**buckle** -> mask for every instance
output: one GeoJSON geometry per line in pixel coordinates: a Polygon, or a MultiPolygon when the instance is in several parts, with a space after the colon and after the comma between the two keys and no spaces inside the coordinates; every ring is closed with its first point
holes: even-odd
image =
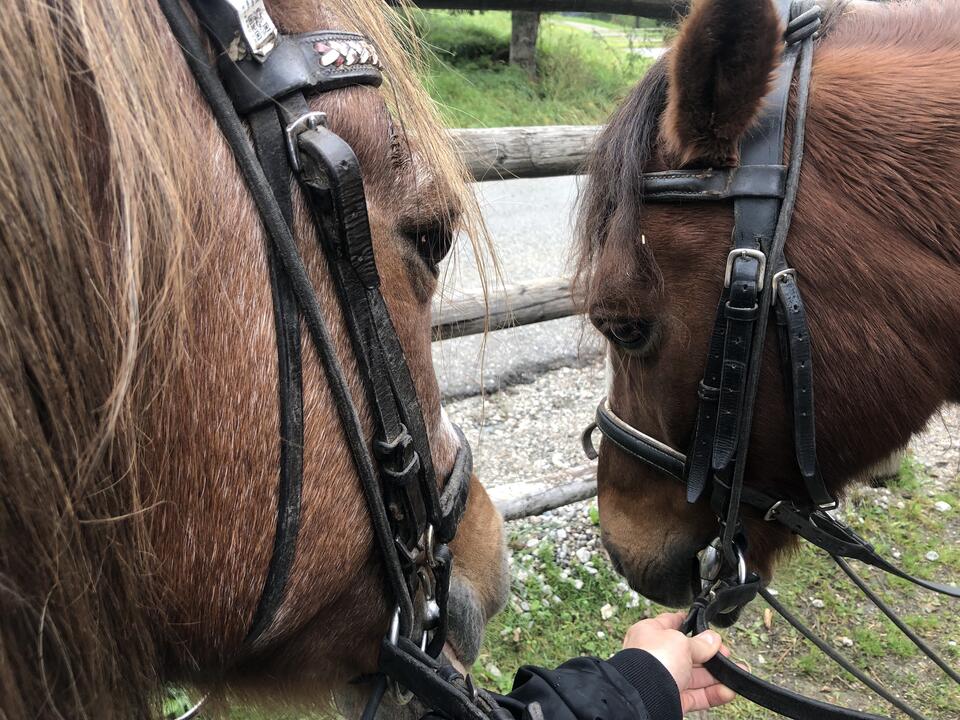
{"type": "Polygon", "coordinates": [[[732,250],[728,255],[725,271],[724,280],[724,287],[729,288],[731,283],[731,279],[734,262],[738,259],[743,258],[751,258],[757,261],[759,265],[757,276],[757,290],[759,294],[763,289],[765,272],[766,268],[766,256],[761,250],[742,248],[732,250]]]}
{"type": "Polygon", "coordinates": [[[304,132],[315,129],[319,126],[326,126],[326,114],[318,111],[311,111],[301,116],[286,126],[285,130],[286,144],[290,163],[294,171],[299,172],[301,169],[297,144],[297,138],[304,132]]]}
{"type": "Polygon", "coordinates": [[[771,305],[775,305],[777,301],[777,294],[780,283],[787,279],[792,282],[796,282],[796,271],[792,268],[787,268],[774,274],[771,283],[771,305]]]}
{"type": "Polygon", "coordinates": [[[767,510],[763,518],[764,520],[768,522],[773,520],[779,507],[783,504],[784,500],[778,500],[767,510]]]}

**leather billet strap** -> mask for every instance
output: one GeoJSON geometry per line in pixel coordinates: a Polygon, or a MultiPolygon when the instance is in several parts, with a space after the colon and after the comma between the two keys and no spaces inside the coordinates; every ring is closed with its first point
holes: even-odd
{"type": "Polygon", "coordinates": [[[725,200],[740,197],[771,197],[778,198],[783,196],[787,168],[782,165],[744,165],[732,168],[681,171],[673,170],[643,174],[643,198],[645,202],[681,202],[687,200],[725,200]]]}
{"type": "Polygon", "coordinates": [[[812,350],[804,305],[794,273],[785,270],[775,274],[775,298],[781,361],[786,395],[793,412],[794,444],[797,464],[812,504],[819,508],[836,507],[836,502],[826,487],[817,465],[812,350]]]}

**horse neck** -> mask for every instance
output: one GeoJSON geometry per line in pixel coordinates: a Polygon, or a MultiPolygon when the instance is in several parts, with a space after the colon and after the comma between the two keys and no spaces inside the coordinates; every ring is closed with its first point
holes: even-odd
{"type": "Polygon", "coordinates": [[[838,473],[878,461],[909,441],[944,401],[960,399],[960,335],[955,331],[960,321],[960,190],[952,180],[960,173],[960,90],[953,80],[960,71],[960,50],[953,40],[960,31],[960,10],[912,6],[875,9],[847,16],[816,50],[803,170],[787,255],[799,271],[808,309],[817,370],[817,415],[828,463],[834,453],[838,473]]]}

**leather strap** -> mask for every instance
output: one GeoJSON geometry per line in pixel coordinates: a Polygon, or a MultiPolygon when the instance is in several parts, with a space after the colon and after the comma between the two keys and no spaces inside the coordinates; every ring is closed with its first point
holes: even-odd
{"type": "MultiPolygon", "coordinates": [[[[605,438],[625,452],[655,468],[682,481],[685,459],[683,455],[657,440],[638,431],[615,415],[609,407],[608,402],[605,398],[597,407],[595,427],[599,429],[605,438]]],[[[591,426],[585,436],[588,440],[594,426],[591,426]]]]}
{"type": "Polygon", "coordinates": [[[741,197],[773,197],[778,198],[783,196],[787,168],[783,165],[742,165],[734,168],[681,171],[673,170],[643,174],[643,200],[649,202],[681,202],[687,200],[723,200],[741,197]]]}
{"type": "Polygon", "coordinates": [[[811,502],[818,507],[835,507],[836,503],[826,486],[818,470],[817,464],[812,361],[811,347],[804,306],[797,282],[791,273],[778,273],[776,304],[780,346],[780,354],[784,369],[784,380],[788,400],[793,410],[794,444],[797,463],[811,502]]]}
{"type": "Polygon", "coordinates": [[[451,668],[442,666],[438,661],[422,652],[419,647],[405,638],[400,638],[396,645],[384,639],[381,648],[381,668],[391,677],[398,679],[402,685],[421,698],[429,698],[431,708],[448,717],[458,720],[488,720],[490,710],[485,708],[486,712],[477,707],[476,700],[468,691],[463,678],[451,668]]]}
{"type": "MultiPolygon", "coordinates": [[[[724,656],[718,654],[703,664],[717,680],[738,694],[759,705],[794,720],[809,720],[815,717],[821,720],[889,720],[882,716],[851,710],[804,696],[773,684],[754,675],[724,656]]],[[[694,605],[685,623],[687,630],[695,634],[705,631],[709,627],[710,607],[727,602],[731,599],[718,594],[715,600],[708,604],[704,598],[694,605]]],[[[749,587],[744,594],[760,592],[759,581],[754,581],[753,587],[749,587]]]]}
{"type": "MultiPolygon", "coordinates": [[[[280,414],[280,449],[276,531],[273,550],[262,593],[244,644],[252,648],[272,622],[282,602],[295,554],[299,527],[303,466],[303,420],[301,342],[298,310],[295,295],[289,279],[281,269],[274,247],[267,248],[278,353],[278,387],[280,414]]],[[[286,223],[291,225],[293,214],[290,187],[290,173],[282,131],[275,112],[268,110],[256,114],[250,119],[251,129],[259,160],[286,223]]]]}

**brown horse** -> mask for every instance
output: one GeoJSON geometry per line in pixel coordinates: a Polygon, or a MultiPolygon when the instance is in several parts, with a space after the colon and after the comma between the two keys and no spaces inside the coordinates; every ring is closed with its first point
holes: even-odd
{"type": "MultiPolygon", "coordinates": [[[[264,584],[274,536],[278,466],[277,358],[264,233],[242,177],[156,5],[138,0],[13,0],[0,24],[0,238],[3,254],[0,300],[0,424],[0,717],[141,718],[158,715],[157,693],[168,680],[229,689],[253,689],[320,704],[347,679],[375,669],[379,642],[388,625],[388,602],[365,505],[314,349],[304,342],[305,469],[298,550],[281,609],[254,653],[239,652],[264,584]]],[[[285,33],[328,28],[363,31],[377,44],[388,76],[384,88],[357,87],[333,92],[313,101],[360,158],[382,288],[417,387],[439,477],[447,477],[458,442],[443,414],[430,356],[430,300],[436,286],[435,253],[448,244],[456,225],[470,227],[472,211],[460,164],[445,142],[428,101],[409,68],[409,38],[392,26],[397,16],[381,0],[278,0],[267,7],[285,33]]],[[[504,601],[506,575],[500,517],[474,477],[469,505],[452,548],[455,559],[452,650],[465,663],[473,661],[484,622],[504,601]]],[[[365,398],[330,279],[305,211],[299,208],[299,242],[359,407],[365,398]]]]}
{"type": "MultiPolygon", "coordinates": [[[[905,445],[944,401],[960,401],[960,193],[956,181],[960,168],[960,12],[956,3],[855,4],[831,7],[814,56],[804,158],[798,198],[785,251],[805,296],[812,342],[819,464],[832,492],[840,492],[852,480],[905,445]]],[[[702,373],[733,222],[732,203],[642,203],[641,173],[680,167],[704,168],[736,164],[739,140],[757,117],[782,48],[782,27],[769,0],[699,0],[684,23],[672,49],[642,80],[600,136],[590,163],[579,228],[579,275],[591,321],[609,340],[611,409],[633,426],[682,450],[689,443],[702,373]]],[[[613,561],[639,592],[664,603],[683,604],[692,599],[691,560],[717,533],[717,522],[707,503],[687,505],[681,485],[604,442],[598,467],[600,515],[604,541],[613,561]]],[[[745,483],[777,496],[803,499],[806,493],[796,465],[775,341],[766,345],[745,483]]],[[[792,545],[788,533],[754,515],[748,519],[749,562],[768,578],[776,555],[792,545]]]]}

